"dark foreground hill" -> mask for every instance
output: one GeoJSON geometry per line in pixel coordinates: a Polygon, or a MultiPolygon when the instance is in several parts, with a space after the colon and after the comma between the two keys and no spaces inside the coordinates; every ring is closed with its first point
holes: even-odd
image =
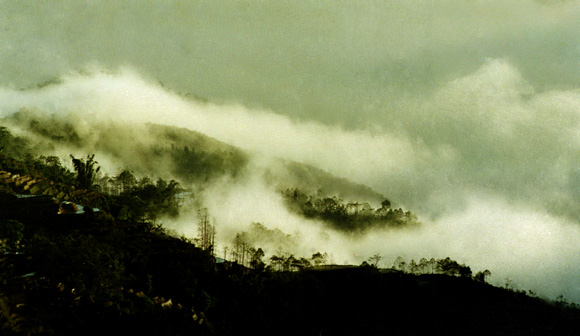
{"type": "Polygon", "coordinates": [[[142,223],[101,222],[97,217],[84,215],[22,216],[16,211],[13,220],[3,219],[1,225],[22,233],[18,243],[9,239],[3,241],[4,253],[0,259],[0,335],[97,335],[114,334],[141,335],[482,335],[573,335],[580,327],[580,311],[572,305],[550,303],[515,292],[470,279],[440,275],[413,275],[396,272],[383,273],[370,266],[339,269],[280,272],[259,271],[228,263],[216,263],[214,257],[185,240],[167,236],[161,228],[142,223]]]}
{"type": "MultiPolygon", "coordinates": [[[[20,161],[0,156],[0,323],[0,335],[243,335],[575,335],[580,328],[580,309],[564,302],[552,303],[477,281],[468,276],[414,275],[393,271],[385,273],[367,265],[363,267],[301,267],[301,271],[276,272],[258,259],[249,263],[254,269],[219,260],[187,239],[179,239],[166,234],[162,227],[152,224],[157,213],[170,213],[175,209],[177,184],[160,181],[116,195],[108,195],[95,188],[86,189],[69,185],[78,181],[78,176],[56,164],[43,163],[37,160],[20,161]],[[68,200],[86,205],[81,212],[70,203],[61,203],[68,200]]],[[[341,214],[348,220],[354,215],[361,216],[370,210],[329,212],[316,204],[327,201],[340,211],[344,205],[336,199],[303,198],[298,192],[291,192],[298,210],[320,217],[341,214]],[[311,200],[314,208],[301,207],[311,200]]],[[[385,204],[385,215],[392,213],[385,204]]]]}

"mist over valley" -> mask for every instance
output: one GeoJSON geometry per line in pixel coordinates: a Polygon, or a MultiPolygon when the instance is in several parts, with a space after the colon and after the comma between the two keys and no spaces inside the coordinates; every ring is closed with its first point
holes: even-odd
{"type": "Polygon", "coordinates": [[[179,206],[154,213],[144,209],[140,219],[125,213],[124,220],[151,220],[172,235],[194,241],[205,215],[215,227],[214,256],[225,259],[241,236],[267,259],[283,255],[307,258],[325,252],[328,264],[359,265],[377,256],[378,268],[391,268],[396,260],[451,259],[476,271],[489,270],[488,283],[532,292],[545,299],[563,298],[580,303],[580,5],[574,1],[499,1],[458,3],[422,0],[409,2],[367,1],[362,3],[306,2],[191,2],[187,1],[99,2],[48,1],[31,4],[0,2],[0,116],[2,156],[24,161],[55,156],[64,169],[75,170],[72,158],[94,158],[100,168],[96,180],[101,192],[121,197],[120,176],[126,174],[143,202],[147,185],[173,192],[179,206]]]}

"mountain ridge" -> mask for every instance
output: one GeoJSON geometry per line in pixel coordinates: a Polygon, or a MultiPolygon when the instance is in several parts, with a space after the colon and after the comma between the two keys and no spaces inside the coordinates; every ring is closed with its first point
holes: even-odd
{"type": "MultiPolygon", "coordinates": [[[[111,162],[119,169],[128,169],[139,175],[147,175],[166,176],[168,171],[182,182],[206,182],[211,179],[226,176],[235,178],[237,174],[242,174],[253,154],[194,130],[171,126],[150,123],[142,124],[117,124],[110,122],[87,126],[82,120],[68,119],[63,120],[54,116],[45,116],[38,112],[23,110],[2,120],[7,130],[18,129],[22,139],[27,136],[31,152],[45,154],[62,147],[69,151],[89,153],[96,153],[101,161],[111,162]],[[203,163],[196,168],[195,163],[203,163]]],[[[299,188],[311,194],[321,193],[325,196],[338,196],[347,200],[369,201],[378,204],[385,199],[383,195],[369,187],[331,174],[319,168],[302,163],[274,158],[270,162],[271,166],[264,169],[263,176],[264,181],[280,191],[290,188],[299,188]]],[[[10,152],[23,151],[22,147],[10,152]]],[[[112,171],[116,168],[103,167],[112,171]]],[[[66,155],[58,153],[61,158],[66,155]]]]}

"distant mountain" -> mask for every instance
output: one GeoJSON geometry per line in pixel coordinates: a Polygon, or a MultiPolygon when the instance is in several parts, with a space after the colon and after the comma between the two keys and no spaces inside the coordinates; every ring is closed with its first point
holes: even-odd
{"type": "Polygon", "coordinates": [[[376,205],[385,200],[384,196],[368,187],[330,174],[321,169],[296,162],[292,162],[274,158],[269,160],[266,166],[249,165],[254,153],[248,153],[236,147],[189,129],[153,124],[130,124],[119,122],[88,123],[78,116],[65,118],[52,115],[46,115],[37,111],[23,110],[1,120],[7,130],[20,135],[4,145],[10,154],[21,154],[27,150],[34,155],[44,155],[55,154],[67,160],[70,153],[81,155],[94,153],[101,166],[112,175],[124,169],[132,171],[138,176],[143,175],[171,177],[185,184],[199,187],[204,183],[219,178],[238,178],[251,169],[262,169],[263,180],[279,192],[291,188],[297,188],[308,194],[320,196],[336,196],[347,201],[369,202],[376,205]]]}

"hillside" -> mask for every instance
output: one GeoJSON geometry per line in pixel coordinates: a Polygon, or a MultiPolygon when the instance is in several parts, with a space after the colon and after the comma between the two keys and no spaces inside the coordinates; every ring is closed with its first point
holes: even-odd
{"type": "MultiPolygon", "coordinates": [[[[98,335],[116,333],[151,335],[384,335],[420,335],[431,334],[466,335],[571,335],[580,327],[580,310],[563,302],[556,304],[466,278],[443,275],[413,275],[395,271],[383,273],[370,266],[282,272],[249,269],[234,263],[218,263],[210,254],[187,241],[168,236],[160,229],[153,226],[127,222],[113,225],[84,216],[73,219],[54,216],[15,217],[24,227],[23,234],[15,245],[6,248],[0,262],[2,285],[0,292],[0,332],[4,335],[98,335]]],[[[3,227],[15,222],[2,220],[3,227]]]]}
{"type": "MultiPolygon", "coordinates": [[[[104,123],[88,125],[72,117],[66,119],[27,110],[23,110],[1,120],[7,133],[0,140],[4,141],[5,153],[20,158],[26,151],[34,155],[61,154],[62,148],[70,152],[97,153],[98,157],[112,163],[116,166],[133,171],[138,175],[166,176],[170,174],[183,183],[201,183],[225,176],[235,177],[245,171],[251,154],[200,133],[187,129],[155,124],[144,124],[104,123]],[[19,135],[13,137],[10,133],[19,135]]],[[[368,187],[338,178],[320,169],[295,162],[276,160],[263,172],[265,180],[279,190],[290,188],[299,188],[311,193],[322,192],[326,195],[334,195],[350,200],[381,202],[385,197],[368,187]]]]}
{"type": "MultiPolygon", "coordinates": [[[[70,117],[61,117],[43,114],[38,111],[22,110],[2,120],[3,125],[0,145],[6,155],[32,163],[36,157],[58,161],[57,170],[69,166],[67,162],[70,152],[79,155],[94,154],[102,170],[97,182],[103,190],[110,192],[120,187],[114,183],[123,174],[135,183],[142,179],[153,181],[163,178],[174,180],[184,189],[195,195],[195,207],[205,207],[204,191],[226,180],[232,183],[242,183],[256,179],[270,190],[272,194],[284,195],[287,190],[298,190],[305,195],[322,199],[334,199],[354,204],[366,204],[375,208],[386,200],[384,196],[367,186],[355,183],[344,178],[338,178],[321,169],[300,163],[273,158],[266,160],[266,164],[260,163],[259,154],[247,152],[197,132],[182,128],[153,124],[133,124],[105,122],[88,124],[84,121],[70,117]]],[[[286,201],[287,210],[306,219],[316,219],[325,222],[328,227],[342,231],[361,231],[373,226],[385,226],[377,221],[352,217],[345,220],[336,216],[312,216],[310,212],[295,211],[297,205],[286,201]]],[[[398,223],[417,223],[416,219],[399,217],[398,223]]],[[[56,196],[59,192],[55,191],[48,194],[56,196]]],[[[124,186],[129,182],[125,179],[124,186]]]]}
{"type": "MultiPolygon", "coordinates": [[[[172,200],[171,187],[162,183],[135,187],[116,196],[74,187],[79,176],[58,165],[35,160],[32,164],[4,156],[0,162],[3,172],[0,179],[0,245],[3,254],[0,260],[0,333],[4,335],[97,335],[117,333],[152,335],[386,335],[415,335],[436,334],[461,335],[570,335],[580,328],[580,310],[563,299],[552,303],[510,289],[493,287],[485,282],[485,277],[471,276],[471,268],[448,259],[416,264],[412,260],[406,272],[395,269],[380,270],[366,263],[360,266],[327,266],[326,254],[315,253],[311,260],[298,256],[273,256],[268,262],[259,246],[249,246],[240,235],[231,256],[233,261],[216,258],[202,240],[191,240],[168,235],[163,228],[130,211],[143,208],[152,215],[173,208],[162,200],[172,200]],[[61,212],[65,198],[88,205],[83,213],[61,212]],[[422,267],[433,272],[436,267],[444,274],[415,274],[422,267]],[[144,207],[148,194],[153,208],[144,207]],[[22,196],[37,188],[40,194],[22,196]],[[103,206],[88,212],[95,205],[103,206]]],[[[256,223],[255,229],[269,231],[256,223]]]]}

